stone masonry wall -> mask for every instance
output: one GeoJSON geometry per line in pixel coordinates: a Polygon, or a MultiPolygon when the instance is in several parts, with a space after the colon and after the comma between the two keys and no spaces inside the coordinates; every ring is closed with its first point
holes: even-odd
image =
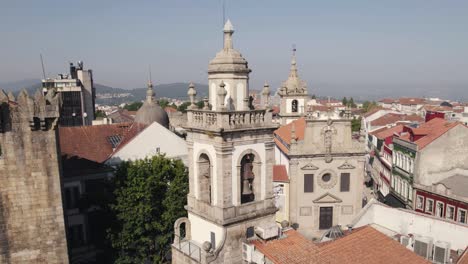
{"type": "Polygon", "coordinates": [[[19,263],[68,263],[68,256],[63,213],[59,164],[58,159],[57,137],[55,126],[58,115],[57,108],[43,97],[38,94],[34,102],[24,91],[19,95],[17,103],[12,97],[5,99],[5,94],[0,91],[0,113],[2,113],[0,120],[0,145],[1,149],[0,162],[0,263],[14,264],[19,263]]]}

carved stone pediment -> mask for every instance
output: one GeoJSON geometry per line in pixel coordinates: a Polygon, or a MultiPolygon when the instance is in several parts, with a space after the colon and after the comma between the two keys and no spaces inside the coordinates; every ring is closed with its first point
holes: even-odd
{"type": "Polygon", "coordinates": [[[314,200],[313,199],[313,203],[341,203],[342,201],[341,199],[329,193],[326,193],[314,200]]]}
{"type": "Polygon", "coordinates": [[[353,169],[356,167],[350,164],[346,161],[346,162],[342,164],[342,165],[337,168],[339,169],[353,169]]]}
{"type": "Polygon", "coordinates": [[[307,164],[300,169],[304,170],[318,170],[319,168],[311,163],[309,163],[307,164]]]}

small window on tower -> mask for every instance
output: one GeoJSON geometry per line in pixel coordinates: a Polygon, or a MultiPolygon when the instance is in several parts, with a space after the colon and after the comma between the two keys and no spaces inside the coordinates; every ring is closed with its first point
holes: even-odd
{"type": "Polygon", "coordinates": [[[293,113],[299,112],[298,111],[298,102],[297,100],[293,100],[291,105],[291,109],[293,113]]]}
{"type": "Polygon", "coordinates": [[[254,227],[252,226],[250,227],[248,227],[246,231],[246,237],[247,239],[250,238],[254,237],[254,227]]]}

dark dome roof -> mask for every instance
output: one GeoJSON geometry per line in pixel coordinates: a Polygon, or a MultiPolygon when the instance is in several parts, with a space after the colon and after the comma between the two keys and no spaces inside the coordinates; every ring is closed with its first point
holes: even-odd
{"type": "Polygon", "coordinates": [[[167,128],[169,128],[169,119],[167,114],[165,110],[155,102],[153,101],[145,101],[141,107],[137,112],[134,121],[135,122],[149,125],[153,123],[153,122],[157,122],[163,126],[167,128]]]}

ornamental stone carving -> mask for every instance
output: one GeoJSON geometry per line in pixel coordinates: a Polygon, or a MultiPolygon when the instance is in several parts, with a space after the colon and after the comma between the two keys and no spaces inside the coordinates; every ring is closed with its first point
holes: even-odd
{"type": "Polygon", "coordinates": [[[333,172],[329,170],[327,170],[319,174],[317,181],[319,186],[323,189],[330,189],[334,187],[336,185],[337,181],[337,175],[333,172]]]}

